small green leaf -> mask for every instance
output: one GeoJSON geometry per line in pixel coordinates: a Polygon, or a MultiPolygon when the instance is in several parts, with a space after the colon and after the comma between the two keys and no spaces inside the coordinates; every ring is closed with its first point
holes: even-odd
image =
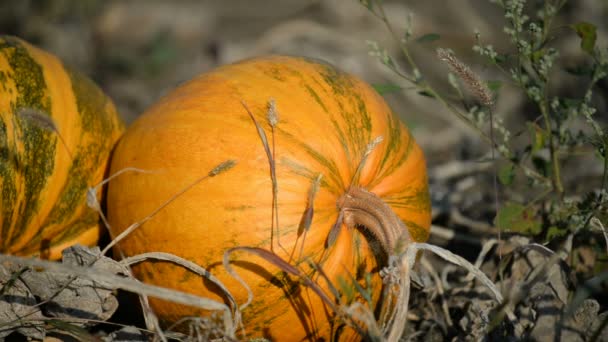
{"type": "Polygon", "coordinates": [[[516,203],[508,203],[499,210],[495,219],[495,223],[499,228],[510,232],[514,232],[526,235],[538,235],[542,230],[541,222],[537,220],[535,213],[531,208],[527,208],[520,204],[516,203]]]}
{"type": "Polygon", "coordinates": [[[556,238],[558,238],[564,236],[568,233],[568,230],[554,226],[550,226],[548,230],[546,236],[546,241],[548,242],[556,238]]]}
{"type": "Polygon", "coordinates": [[[572,75],[579,76],[592,76],[594,70],[591,66],[587,65],[577,65],[573,66],[567,66],[564,68],[566,72],[572,75]]]}
{"type": "Polygon", "coordinates": [[[389,84],[372,84],[372,87],[381,95],[383,95],[396,92],[403,90],[403,88],[397,85],[389,84]]]}
{"type": "Polygon", "coordinates": [[[577,34],[581,39],[581,49],[591,55],[593,54],[597,38],[597,30],[595,25],[585,22],[579,22],[570,26],[575,30],[577,34]]]}
{"type": "Polygon", "coordinates": [[[419,91],[418,94],[422,96],[433,98],[435,98],[435,95],[432,93],[428,91],[424,90],[423,91],[419,91]]]}
{"type": "Polygon", "coordinates": [[[545,55],[546,51],[545,49],[540,49],[533,52],[532,53],[531,57],[532,61],[536,63],[540,61],[543,56],[545,55]]]}
{"type": "Polygon", "coordinates": [[[562,97],[561,100],[566,107],[571,108],[577,108],[581,105],[583,101],[580,99],[574,98],[562,97]]]}
{"type": "Polygon", "coordinates": [[[546,139],[545,132],[540,126],[533,122],[527,122],[528,130],[530,135],[531,147],[531,152],[534,153],[541,149],[545,146],[546,139]]]}
{"type": "Polygon", "coordinates": [[[550,176],[552,172],[550,161],[537,155],[534,155],[531,160],[533,165],[536,170],[537,171],[544,176],[550,176]]]}
{"type": "Polygon", "coordinates": [[[439,34],[433,33],[429,33],[431,34],[426,34],[416,39],[417,42],[420,43],[432,42],[440,39],[441,38],[439,34]]]}
{"type": "Polygon", "coordinates": [[[366,7],[369,11],[373,11],[373,8],[374,2],[370,0],[359,0],[362,6],[366,7]]]}
{"type": "Polygon", "coordinates": [[[515,177],[515,170],[513,165],[511,164],[507,164],[500,168],[499,172],[498,173],[498,178],[501,183],[502,184],[507,186],[512,184],[513,181],[515,177]]]}
{"type": "Polygon", "coordinates": [[[508,55],[498,54],[494,59],[498,64],[502,64],[508,61],[509,60],[509,56],[508,55]]]}
{"type": "Polygon", "coordinates": [[[351,283],[345,278],[341,276],[338,276],[337,281],[338,279],[338,286],[344,296],[347,303],[351,303],[354,301],[355,297],[355,289],[351,283]]]}

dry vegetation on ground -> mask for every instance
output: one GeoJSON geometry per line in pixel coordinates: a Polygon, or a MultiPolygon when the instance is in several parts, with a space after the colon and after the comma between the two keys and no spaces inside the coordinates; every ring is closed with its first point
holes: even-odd
{"type": "MultiPolygon", "coordinates": [[[[430,242],[465,258],[482,270],[506,298],[501,306],[488,288],[464,269],[427,252],[414,268],[405,340],[423,341],[472,340],[608,341],[608,223],[605,164],[600,154],[603,141],[574,99],[583,98],[588,79],[578,78],[593,58],[580,45],[586,36],[567,25],[586,22],[596,25],[597,50],[608,47],[608,5],[598,0],[569,1],[555,18],[546,44],[561,51],[546,85],[552,95],[565,99],[559,104],[581,112],[563,124],[574,132],[582,131],[587,138],[572,143],[545,132],[546,122],[532,95],[510,84],[494,65],[474,50],[476,30],[480,32],[480,48],[488,56],[487,44],[500,53],[514,50],[502,27],[509,26],[500,7],[486,0],[448,1],[383,1],[384,18],[378,8],[379,1],[329,1],[266,0],[255,5],[249,0],[209,1],[186,1],[136,0],[130,1],[66,0],[58,1],[0,1],[0,33],[17,35],[60,56],[63,60],[90,75],[113,99],[128,122],[165,92],[177,84],[215,66],[255,55],[274,53],[310,56],[325,59],[373,84],[383,85],[386,99],[408,124],[427,156],[433,205],[433,227],[430,242]],[[478,115],[491,113],[499,123],[495,139],[499,162],[490,164],[492,145],[480,136],[480,129],[461,120],[444,105],[406,79],[415,74],[408,57],[415,61],[425,79],[472,120],[481,119],[482,134],[489,124],[478,115]],[[488,111],[472,109],[482,100],[466,91],[466,77],[451,58],[455,56],[480,80],[503,80],[502,87],[487,90],[501,94],[488,111]],[[384,19],[402,36],[404,26],[412,29],[407,55],[389,33],[384,19]],[[518,159],[512,165],[499,155],[504,136],[504,129],[512,133],[508,145],[518,159]],[[562,147],[569,151],[558,159],[560,176],[556,179],[551,150],[562,147]],[[526,169],[539,174],[535,182],[526,169]],[[461,100],[451,85],[459,85],[461,100]],[[495,221],[497,205],[502,215],[495,221]],[[542,178],[551,184],[542,188],[542,178]]],[[[112,275],[129,273],[123,265],[101,256],[99,278],[92,278],[108,286],[93,286],[90,280],[52,271],[38,274],[20,266],[0,264],[1,294],[20,298],[16,305],[0,301],[0,338],[13,329],[11,338],[42,338],[44,330],[61,339],[120,341],[147,340],[148,336],[141,310],[133,309],[137,299],[125,291],[107,291],[114,288],[133,289],[135,283],[120,283],[112,275]],[[27,312],[27,320],[3,327],[1,323],[27,312]]],[[[594,84],[594,94],[587,102],[596,109],[594,123],[606,129],[608,84],[604,76],[594,84]]],[[[75,249],[63,260],[64,265],[86,266],[99,257],[99,250],[75,249]]],[[[193,330],[191,335],[206,338],[218,323],[202,321],[200,330],[193,330]]],[[[192,299],[146,287],[135,292],[165,296],[184,301],[192,299]]],[[[543,1],[530,1],[526,9],[535,14],[530,7],[543,1]]],[[[82,276],[92,277],[84,268],[77,268],[82,276]]]]}

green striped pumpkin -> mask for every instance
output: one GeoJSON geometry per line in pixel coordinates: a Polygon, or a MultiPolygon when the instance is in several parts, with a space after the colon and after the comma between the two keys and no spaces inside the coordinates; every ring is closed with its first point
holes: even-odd
{"type": "MultiPolygon", "coordinates": [[[[108,189],[108,212],[112,235],[116,236],[157,209],[166,201],[225,160],[236,159],[235,167],[203,181],[179,196],[119,244],[120,251],[128,256],[148,252],[166,252],[175,254],[203,266],[222,281],[241,305],[247,300],[247,292],[222,266],[223,253],[230,247],[245,246],[274,250],[283,260],[289,260],[323,288],[331,298],[332,292],[319,272],[307,266],[309,261],[317,262],[342,296],[339,300],[344,304],[354,301],[366,302],[352,282],[370,291],[369,305],[376,307],[381,295],[383,285],[378,272],[385,264],[384,253],[394,253],[403,235],[409,240],[424,241],[428,238],[430,223],[430,203],[424,155],[408,130],[376,92],[364,82],[325,63],[297,57],[268,56],[221,67],[182,85],[160,100],[135,121],[117,145],[111,167],[112,173],[131,167],[154,171],[150,173],[125,173],[111,182],[108,189]],[[253,118],[265,132],[269,150],[274,149],[279,230],[273,226],[273,184],[267,153],[253,118]],[[270,103],[275,103],[279,122],[273,127],[268,116],[270,103]],[[380,135],[384,138],[372,150],[368,145],[380,135]],[[379,223],[394,230],[369,229],[379,223]],[[319,176],[318,191],[311,191],[319,176]]],[[[335,338],[359,338],[352,330],[343,327],[330,308],[313,292],[260,257],[238,251],[232,256],[233,266],[253,290],[254,300],[242,313],[248,338],[263,336],[275,341],[328,340],[335,338]]],[[[186,270],[170,263],[148,261],[134,267],[135,275],[146,282],[174,288],[222,301],[228,300],[217,287],[186,270]]],[[[151,304],[159,318],[168,325],[188,316],[209,315],[203,311],[151,298],[151,304]]]]}
{"type": "Polygon", "coordinates": [[[86,189],[102,181],[109,159],[110,151],[124,129],[111,100],[88,78],[66,67],[55,56],[35,47],[20,39],[10,36],[0,36],[0,252],[18,255],[33,255],[53,259],[59,258],[63,249],[76,243],[92,245],[97,242],[100,232],[98,212],[86,206],[86,189]]]}

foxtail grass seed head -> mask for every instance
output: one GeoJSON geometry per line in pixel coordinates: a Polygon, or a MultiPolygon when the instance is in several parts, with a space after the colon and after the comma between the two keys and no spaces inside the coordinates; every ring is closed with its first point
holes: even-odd
{"type": "Polygon", "coordinates": [[[236,160],[227,160],[218,165],[209,172],[208,175],[209,177],[213,177],[221,173],[230,169],[236,165],[236,160]]]}
{"type": "Polygon", "coordinates": [[[464,83],[475,97],[484,105],[489,107],[493,105],[493,100],[492,95],[486,84],[467,66],[459,60],[457,58],[453,53],[445,49],[439,48],[437,51],[438,58],[446,63],[452,70],[464,83]]]}
{"type": "Polygon", "coordinates": [[[278,124],[279,118],[279,114],[277,109],[276,108],[276,102],[274,98],[270,98],[268,102],[268,109],[267,114],[268,120],[271,126],[274,127],[278,124]]]}
{"type": "Polygon", "coordinates": [[[364,154],[364,158],[366,158],[377,146],[379,144],[383,141],[383,136],[378,136],[372,140],[366,147],[366,150],[364,154]]]}

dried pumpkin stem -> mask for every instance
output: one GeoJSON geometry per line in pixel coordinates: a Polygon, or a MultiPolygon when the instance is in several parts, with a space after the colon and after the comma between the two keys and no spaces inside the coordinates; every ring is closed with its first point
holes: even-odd
{"type": "MultiPolygon", "coordinates": [[[[342,221],[349,229],[364,229],[372,235],[378,242],[387,259],[379,262],[385,264],[380,273],[384,283],[388,286],[387,297],[381,311],[381,322],[385,325],[392,326],[396,320],[401,324],[405,324],[404,311],[407,315],[407,301],[409,297],[409,273],[403,262],[398,262],[400,255],[407,250],[413,241],[406,226],[387,203],[375,194],[359,187],[350,187],[337,203],[342,221]],[[389,304],[400,300],[406,307],[399,308],[389,304]],[[398,298],[391,298],[395,293],[398,298]]],[[[395,336],[400,336],[402,331],[398,330],[395,335],[391,330],[389,341],[397,340],[395,336]]]]}
{"type": "Polygon", "coordinates": [[[411,243],[412,241],[406,226],[394,212],[389,205],[385,203],[382,199],[373,193],[358,187],[352,187],[338,200],[337,205],[343,213],[343,221],[347,227],[352,228],[362,227],[371,233],[378,241],[381,245],[384,252],[389,256],[395,255],[401,253],[405,247],[411,243]]]}

